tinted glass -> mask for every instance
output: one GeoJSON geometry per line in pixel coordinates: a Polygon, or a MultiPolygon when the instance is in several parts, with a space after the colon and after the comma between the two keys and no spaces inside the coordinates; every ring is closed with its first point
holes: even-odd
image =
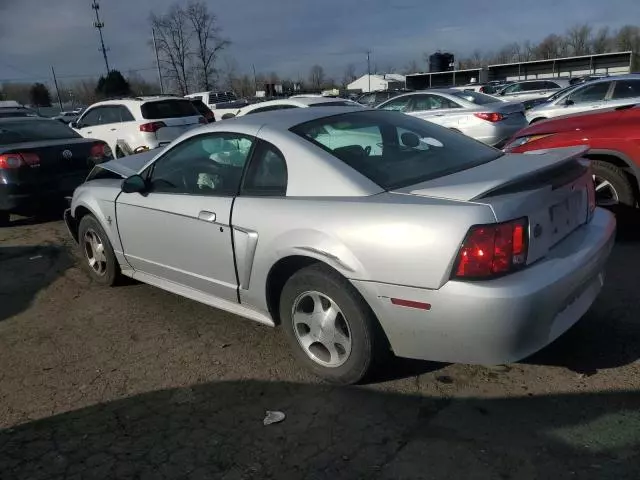
{"type": "Polygon", "coordinates": [[[483,105],[493,103],[500,102],[500,100],[494,97],[485,94],[472,91],[458,91],[450,93],[455,96],[479,105],[483,105]]]}
{"type": "Polygon", "coordinates": [[[544,84],[543,88],[552,89],[556,89],[560,88],[560,85],[554,82],[550,81],[545,81],[544,84]]]}
{"type": "Polygon", "coordinates": [[[135,120],[132,114],[127,107],[123,106],[119,106],[118,109],[119,109],[120,119],[123,122],[133,121],[135,120]]]}
{"type": "Polygon", "coordinates": [[[212,113],[210,109],[206,106],[202,100],[193,100],[192,98],[191,102],[199,113],[204,116],[208,115],[212,113]]]}
{"type": "Polygon", "coordinates": [[[535,82],[529,82],[521,84],[523,92],[524,91],[532,91],[541,90],[545,88],[545,82],[537,81],[533,81],[535,82]]]}
{"type": "Polygon", "coordinates": [[[390,189],[414,184],[464,170],[493,160],[501,156],[501,152],[450,130],[401,113],[377,110],[349,113],[322,118],[293,127],[292,131],[338,158],[385,189],[390,189]]]}
{"type": "Polygon", "coordinates": [[[569,86],[564,88],[556,92],[547,99],[547,102],[551,102],[556,100],[568,93],[580,87],[582,85],[571,85],[569,86]]]}
{"type": "Polygon", "coordinates": [[[507,86],[503,91],[503,93],[508,94],[513,93],[517,93],[523,90],[522,86],[523,84],[518,83],[507,86]]]}
{"type": "Polygon", "coordinates": [[[70,128],[59,121],[43,119],[44,120],[34,120],[4,121],[0,122],[0,145],[4,145],[21,142],[47,140],[73,138],[80,138],[80,136],[70,128]]]}
{"type": "Polygon", "coordinates": [[[460,108],[460,105],[442,96],[433,94],[426,95],[413,95],[412,101],[408,110],[413,112],[420,111],[434,110],[456,108],[460,108]]]}
{"type": "Polygon", "coordinates": [[[174,118],[194,116],[199,116],[199,113],[189,100],[179,100],[166,100],[144,103],[141,107],[142,116],[146,119],[154,119],[174,118]]]}
{"type": "Polygon", "coordinates": [[[120,107],[116,106],[107,106],[100,109],[100,115],[99,124],[105,124],[120,123],[121,121],[120,107]]]}
{"type": "Polygon", "coordinates": [[[83,127],[94,126],[99,124],[100,117],[100,113],[103,107],[97,107],[87,112],[82,118],[79,122],[80,126],[83,127]]]}
{"type": "Polygon", "coordinates": [[[249,155],[253,142],[251,138],[243,135],[228,133],[220,133],[199,136],[188,139],[173,148],[154,163],[150,177],[152,191],[166,193],[221,196],[237,195],[245,163],[249,155]]]}
{"type": "Polygon", "coordinates": [[[366,105],[370,105],[374,104],[377,100],[376,94],[372,93],[364,95],[357,100],[359,104],[360,103],[366,105]]]}
{"type": "Polygon", "coordinates": [[[281,152],[276,146],[264,141],[260,141],[253,156],[246,175],[243,186],[242,194],[246,195],[277,196],[283,196],[286,194],[287,182],[287,168],[285,159],[281,152]]]}
{"type": "Polygon", "coordinates": [[[326,102],[310,104],[309,106],[312,107],[316,106],[317,107],[329,107],[333,106],[348,107],[356,107],[360,105],[354,102],[348,101],[333,101],[331,102],[326,102]]]}
{"type": "Polygon", "coordinates": [[[610,82],[604,82],[596,84],[583,86],[584,87],[578,89],[567,98],[571,100],[576,104],[595,102],[604,100],[610,86],[610,82]]]}
{"type": "Polygon", "coordinates": [[[640,97],[640,80],[625,80],[621,81],[617,81],[612,98],[614,99],[618,99],[633,98],[640,97]]]}

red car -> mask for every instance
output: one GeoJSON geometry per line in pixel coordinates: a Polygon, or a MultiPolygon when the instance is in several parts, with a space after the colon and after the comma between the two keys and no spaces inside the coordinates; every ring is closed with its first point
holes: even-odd
{"type": "Polygon", "coordinates": [[[592,162],[598,204],[602,206],[610,206],[622,204],[634,207],[639,203],[640,164],[640,108],[632,105],[593,113],[572,115],[538,122],[523,129],[508,141],[503,151],[517,153],[544,149],[583,145],[587,145],[591,148],[586,155],[592,162]]]}

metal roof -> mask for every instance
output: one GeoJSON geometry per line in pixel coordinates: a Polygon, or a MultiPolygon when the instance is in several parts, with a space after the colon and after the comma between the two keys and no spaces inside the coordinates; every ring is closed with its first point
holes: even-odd
{"type": "Polygon", "coordinates": [[[493,64],[488,66],[488,68],[500,67],[507,66],[514,66],[518,65],[539,63],[565,61],[581,59],[586,59],[596,57],[600,57],[622,55],[631,55],[634,53],[631,51],[620,51],[622,52],[617,52],[598,54],[593,54],[577,56],[567,57],[561,57],[550,59],[533,60],[520,62],[514,62],[499,64],[493,64]]]}

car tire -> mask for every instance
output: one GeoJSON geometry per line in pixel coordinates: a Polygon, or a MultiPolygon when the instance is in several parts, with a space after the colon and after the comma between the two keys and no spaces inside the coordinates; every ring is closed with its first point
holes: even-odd
{"type": "MultiPolygon", "coordinates": [[[[633,186],[629,177],[622,169],[606,161],[591,160],[592,171],[597,188],[599,181],[605,181],[610,184],[610,188],[604,186],[614,194],[607,196],[607,200],[611,196],[611,202],[600,201],[599,206],[612,207],[618,204],[634,207],[636,204],[636,198],[633,186]]],[[[596,191],[596,200],[598,200],[599,191],[596,191]]]]}
{"type": "Polygon", "coordinates": [[[83,267],[89,274],[92,280],[101,285],[106,286],[111,286],[116,283],[119,273],[119,267],[112,246],[106,233],[96,218],[92,215],[86,215],[81,219],[78,231],[78,241],[83,267]]]}
{"type": "Polygon", "coordinates": [[[322,264],[315,264],[298,271],[288,279],[284,287],[280,299],[280,315],[281,323],[296,358],[312,372],[330,383],[345,385],[359,383],[372,372],[374,365],[380,361],[388,350],[384,336],[372,310],[352,284],[337,272],[322,264]],[[339,313],[335,317],[332,328],[331,322],[323,325],[317,320],[335,307],[339,313]],[[299,312],[294,316],[294,310],[299,312]]]}
{"type": "Polygon", "coordinates": [[[0,211],[0,227],[4,227],[9,226],[10,220],[10,212],[8,211],[0,211]]]}

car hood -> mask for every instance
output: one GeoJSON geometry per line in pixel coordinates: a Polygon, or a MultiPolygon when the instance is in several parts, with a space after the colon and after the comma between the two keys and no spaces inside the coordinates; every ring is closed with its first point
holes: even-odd
{"type": "Polygon", "coordinates": [[[162,149],[154,149],[148,151],[119,158],[98,165],[98,167],[115,173],[125,178],[138,173],[145,165],[157,155],[159,154],[162,149]]]}

